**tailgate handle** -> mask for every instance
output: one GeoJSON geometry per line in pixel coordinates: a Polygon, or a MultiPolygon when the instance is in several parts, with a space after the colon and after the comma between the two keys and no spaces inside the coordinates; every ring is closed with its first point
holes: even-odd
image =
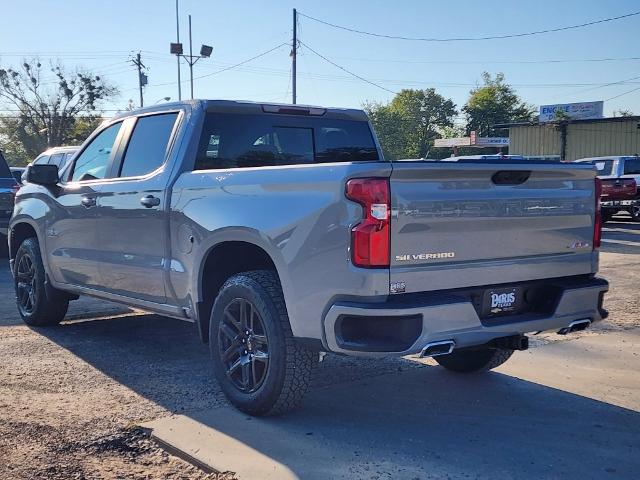
{"type": "Polygon", "coordinates": [[[521,170],[503,170],[495,173],[492,177],[492,182],[497,185],[519,185],[525,183],[531,175],[531,171],[521,170]]]}

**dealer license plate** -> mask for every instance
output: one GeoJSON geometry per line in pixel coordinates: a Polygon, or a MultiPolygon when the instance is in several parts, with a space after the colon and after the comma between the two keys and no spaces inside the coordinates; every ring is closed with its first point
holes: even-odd
{"type": "Polygon", "coordinates": [[[523,300],[523,289],[519,287],[511,287],[507,288],[501,288],[486,290],[483,297],[483,306],[482,310],[484,316],[492,316],[512,314],[517,314],[522,310],[523,300]]]}

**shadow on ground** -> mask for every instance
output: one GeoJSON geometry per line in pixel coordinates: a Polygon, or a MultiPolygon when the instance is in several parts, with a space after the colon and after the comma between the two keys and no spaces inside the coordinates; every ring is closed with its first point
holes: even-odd
{"type": "Polygon", "coordinates": [[[419,365],[406,361],[375,361],[346,359],[330,356],[319,370],[316,385],[308,394],[302,410],[282,418],[252,419],[227,409],[209,366],[207,348],[199,342],[193,325],[152,315],[64,324],[58,329],[38,330],[42,334],[116,380],[156,403],[218,430],[285,465],[294,472],[305,471],[311,461],[319,467],[319,478],[335,477],[339,471],[346,478],[442,478],[446,476],[483,478],[637,478],[640,454],[640,414],[608,404],[497,373],[480,376],[456,376],[439,368],[419,365]],[[271,433],[267,439],[258,434],[265,429],[271,433]]]}
{"type": "MultiPolygon", "coordinates": [[[[8,258],[4,256],[0,256],[0,327],[5,326],[9,326],[22,325],[23,323],[20,318],[16,304],[13,280],[10,271],[8,258]]],[[[131,313],[132,309],[123,305],[87,297],[81,297],[80,299],[70,303],[67,318],[96,318],[96,317],[131,313]]]]}
{"type": "Polygon", "coordinates": [[[640,254],[640,223],[631,221],[630,217],[616,216],[610,221],[603,225],[603,235],[601,249],[602,252],[629,254],[640,254]]]}

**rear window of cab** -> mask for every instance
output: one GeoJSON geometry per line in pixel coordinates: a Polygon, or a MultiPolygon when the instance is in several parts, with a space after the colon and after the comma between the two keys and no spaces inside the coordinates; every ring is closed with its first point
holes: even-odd
{"type": "Polygon", "coordinates": [[[206,116],[199,146],[195,170],[323,163],[376,161],[380,160],[370,127],[368,122],[362,121],[287,115],[256,115],[228,113],[211,113],[206,116]]]}

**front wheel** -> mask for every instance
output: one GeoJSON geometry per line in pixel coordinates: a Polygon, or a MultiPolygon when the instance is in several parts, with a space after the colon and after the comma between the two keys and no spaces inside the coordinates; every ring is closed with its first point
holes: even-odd
{"type": "Polygon", "coordinates": [[[226,281],[215,300],[210,320],[209,345],[215,375],[223,391],[231,403],[241,411],[256,416],[278,415],[294,409],[301,401],[307,389],[314,365],[317,361],[317,354],[295,343],[292,334],[280,284],[276,274],[271,271],[251,271],[235,275],[226,281]]]}
{"type": "Polygon", "coordinates": [[[443,355],[434,357],[438,364],[451,371],[462,373],[473,373],[486,372],[503,364],[512,356],[513,350],[494,348],[488,348],[484,348],[466,349],[453,352],[447,355],[443,355]]]}
{"type": "Polygon", "coordinates": [[[53,326],[59,324],[63,319],[67,312],[69,300],[65,296],[48,297],[45,287],[45,271],[37,238],[27,238],[22,242],[16,254],[14,266],[14,283],[18,310],[24,322],[31,326],[53,326]]]}

